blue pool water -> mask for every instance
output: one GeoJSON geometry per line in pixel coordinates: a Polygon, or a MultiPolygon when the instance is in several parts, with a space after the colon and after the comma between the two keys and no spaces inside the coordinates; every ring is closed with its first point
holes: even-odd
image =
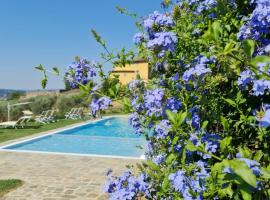
{"type": "Polygon", "coordinates": [[[39,138],[17,144],[6,147],[4,149],[20,150],[33,151],[54,152],[67,153],[86,154],[90,154],[112,156],[116,156],[139,157],[144,154],[145,139],[143,137],[136,135],[131,127],[129,126],[127,117],[113,117],[111,118],[104,119],[97,122],[87,124],[82,126],[39,138]]]}

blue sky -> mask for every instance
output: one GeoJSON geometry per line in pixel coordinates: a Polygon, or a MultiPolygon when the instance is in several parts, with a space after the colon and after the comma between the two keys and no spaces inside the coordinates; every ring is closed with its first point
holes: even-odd
{"type": "MultiPolygon", "coordinates": [[[[36,71],[32,68],[41,64],[48,68],[56,66],[63,71],[76,55],[92,60],[97,58],[102,50],[95,42],[90,33],[91,28],[96,29],[108,43],[110,48],[119,49],[123,47],[129,48],[133,48],[132,37],[136,32],[136,28],[132,19],[126,16],[120,14],[115,10],[116,5],[124,7],[133,12],[137,12],[140,16],[144,16],[155,10],[159,10],[161,0],[0,0],[0,88],[17,89],[40,89],[41,74],[36,71]]],[[[61,79],[50,75],[49,80],[48,89],[63,88],[63,83],[61,79]]]]}

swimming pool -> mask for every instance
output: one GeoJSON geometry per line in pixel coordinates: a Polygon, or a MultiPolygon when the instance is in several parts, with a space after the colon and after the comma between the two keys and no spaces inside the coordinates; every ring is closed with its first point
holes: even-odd
{"type": "Polygon", "coordinates": [[[13,144],[2,147],[0,148],[3,149],[13,151],[38,152],[64,153],[86,155],[112,157],[121,157],[142,158],[144,153],[145,141],[143,137],[136,135],[128,123],[128,118],[123,116],[117,117],[109,117],[77,127],[39,137],[13,144]]]}

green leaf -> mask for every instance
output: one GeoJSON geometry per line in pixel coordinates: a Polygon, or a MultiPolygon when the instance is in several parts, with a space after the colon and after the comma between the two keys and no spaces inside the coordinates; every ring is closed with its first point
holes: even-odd
{"type": "Polygon", "coordinates": [[[223,51],[223,54],[226,55],[232,52],[234,49],[235,44],[231,42],[229,43],[227,43],[223,51]]]}
{"type": "Polygon", "coordinates": [[[222,30],[221,25],[219,21],[217,21],[213,22],[213,23],[209,25],[208,29],[203,36],[203,38],[204,38],[211,41],[211,40],[218,41],[219,41],[219,39],[222,33],[222,30]]]}
{"type": "Polygon", "coordinates": [[[170,184],[168,177],[165,177],[162,183],[162,189],[163,191],[167,191],[168,188],[170,184]]]}
{"type": "Polygon", "coordinates": [[[244,51],[249,58],[251,58],[254,52],[255,48],[255,41],[251,40],[244,40],[246,41],[242,41],[244,42],[242,43],[244,51]]]}
{"type": "Polygon", "coordinates": [[[184,121],[187,115],[187,112],[182,112],[184,113],[181,112],[177,114],[177,125],[180,126],[184,121]]]}
{"type": "Polygon", "coordinates": [[[148,160],[147,162],[148,168],[149,166],[152,170],[156,171],[159,171],[159,166],[158,166],[154,163],[152,161],[148,160]]]}
{"type": "Polygon", "coordinates": [[[251,150],[247,147],[243,147],[245,148],[239,148],[239,151],[242,157],[250,159],[252,159],[252,155],[253,155],[251,150]]]}
{"type": "Polygon", "coordinates": [[[256,177],[253,173],[249,168],[245,162],[237,159],[233,159],[235,160],[224,160],[223,162],[225,165],[226,166],[231,168],[234,172],[237,175],[244,181],[249,185],[255,188],[256,188],[257,184],[256,177]]]}
{"type": "Polygon", "coordinates": [[[201,127],[201,129],[205,129],[207,127],[208,123],[208,121],[204,121],[201,127]]]}
{"type": "Polygon", "coordinates": [[[224,97],[224,101],[225,101],[230,105],[234,107],[237,107],[237,105],[234,101],[230,99],[225,99],[224,97]]]}
{"type": "Polygon", "coordinates": [[[53,70],[54,74],[58,76],[59,76],[60,72],[58,68],[56,67],[54,67],[53,70]]]}
{"type": "Polygon", "coordinates": [[[231,143],[232,139],[232,137],[230,136],[228,137],[227,137],[222,140],[221,139],[220,146],[222,151],[226,150],[227,148],[227,146],[228,148],[231,143]]]}
{"type": "Polygon", "coordinates": [[[41,81],[42,88],[45,89],[47,85],[47,83],[48,81],[46,76],[45,75],[41,81]]]}
{"type": "Polygon", "coordinates": [[[263,152],[260,150],[258,151],[257,151],[253,159],[257,161],[257,162],[261,162],[260,161],[263,156],[263,152]]]}
{"type": "Polygon", "coordinates": [[[229,123],[227,119],[225,117],[221,116],[221,123],[224,129],[224,130],[228,132],[229,130],[229,123]]]}
{"type": "Polygon", "coordinates": [[[218,41],[222,32],[222,30],[221,25],[219,21],[215,21],[212,25],[212,29],[214,38],[217,42],[218,41]]]}
{"type": "Polygon", "coordinates": [[[170,122],[172,122],[174,125],[176,121],[176,113],[171,112],[170,110],[166,110],[166,113],[170,122]]]}
{"type": "Polygon", "coordinates": [[[270,57],[268,56],[259,56],[255,57],[255,58],[251,60],[251,64],[256,67],[257,67],[257,64],[260,63],[265,63],[270,62],[270,57]]]}
{"type": "Polygon", "coordinates": [[[87,91],[87,87],[83,85],[79,84],[81,85],[78,85],[79,88],[82,92],[86,93],[87,91]]]}
{"type": "Polygon", "coordinates": [[[218,193],[221,198],[225,198],[228,197],[232,198],[234,192],[231,187],[231,184],[229,185],[225,188],[220,188],[218,191],[218,193]]]}
{"type": "Polygon", "coordinates": [[[187,142],[186,146],[185,146],[187,150],[191,151],[195,151],[199,148],[195,146],[191,141],[187,141],[187,142]]]}
{"type": "Polygon", "coordinates": [[[264,167],[261,167],[261,171],[263,175],[261,176],[266,179],[270,179],[270,170],[264,167]]]}
{"type": "Polygon", "coordinates": [[[44,71],[44,69],[42,65],[41,64],[37,67],[34,68],[41,71],[44,71]]]}
{"type": "Polygon", "coordinates": [[[241,194],[244,200],[252,200],[252,192],[249,192],[244,189],[240,189],[241,194]]]}
{"type": "Polygon", "coordinates": [[[176,160],[176,155],[172,153],[167,157],[166,162],[168,164],[172,164],[170,163],[174,162],[175,158],[176,160]]]}

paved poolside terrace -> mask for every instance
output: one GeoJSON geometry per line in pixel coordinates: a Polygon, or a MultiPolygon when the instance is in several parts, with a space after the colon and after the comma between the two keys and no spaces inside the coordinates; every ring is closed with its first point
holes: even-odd
{"type": "MultiPolygon", "coordinates": [[[[109,198],[102,191],[105,181],[106,183],[106,173],[109,168],[113,169],[115,175],[122,173],[126,169],[126,165],[134,165],[142,160],[123,158],[108,158],[85,156],[43,153],[13,152],[0,150],[0,179],[21,179],[24,183],[22,186],[0,198],[2,200],[74,200],[104,200],[109,198]]],[[[0,146],[49,133],[47,132],[30,136],[21,139],[0,144],[0,146]]]]}

